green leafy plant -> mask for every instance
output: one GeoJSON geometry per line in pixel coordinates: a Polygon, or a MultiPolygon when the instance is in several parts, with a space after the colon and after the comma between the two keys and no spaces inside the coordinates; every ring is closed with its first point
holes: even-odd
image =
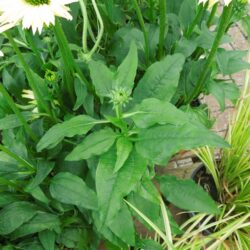
{"type": "MultiPolygon", "coordinates": [[[[97,249],[104,243],[108,249],[127,249],[131,246],[141,248],[143,241],[135,230],[134,218],[140,219],[132,208],[139,208],[163,233],[164,225],[160,220],[162,211],[165,220],[166,244],[172,246],[171,235],[179,235],[181,231],[160,198],[159,192],[153,183],[155,176],[154,168],[156,164],[165,166],[172,156],[182,150],[188,150],[207,145],[213,147],[229,147],[228,143],[208,129],[211,124],[203,106],[194,109],[192,102],[202,93],[214,93],[221,80],[217,77],[221,73],[229,74],[250,66],[241,60],[242,52],[233,54],[218,49],[219,44],[230,41],[224,32],[231,26],[233,3],[226,7],[219,23],[215,16],[215,9],[210,13],[207,4],[203,5],[193,1],[110,1],[82,0],[71,5],[72,22],[57,18],[52,22],[59,12],[55,12],[50,20],[29,23],[34,31],[39,30],[39,36],[21,28],[18,24],[26,25],[23,17],[10,27],[17,26],[1,35],[0,42],[5,57],[1,59],[2,83],[0,87],[0,208],[0,236],[2,249],[97,249]],[[213,32],[208,29],[213,23],[218,28],[213,32]],[[43,28],[44,23],[52,25],[43,28]]],[[[217,205],[195,182],[179,180],[166,176],[158,179],[163,195],[173,203],[185,209],[214,214],[218,213],[217,205]]],[[[222,104],[225,97],[233,100],[237,99],[237,89],[231,82],[228,86],[224,81],[221,87],[226,94],[229,87],[234,94],[215,95],[222,104]]],[[[50,10],[52,1],[25,1],[26,6],[36,11],[42,6],[50,10]]],[[[7,29],[8,25],[0,20],[0,27],[7,29]]],[[[7,11],[0,5],[1,18],[7,11]]],[[[69,9],[64,8],[67,18],[69,9]]]]}

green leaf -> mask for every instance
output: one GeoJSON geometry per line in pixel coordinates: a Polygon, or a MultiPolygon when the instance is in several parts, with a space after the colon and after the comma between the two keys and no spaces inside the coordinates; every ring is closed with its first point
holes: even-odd
{"type": "MultiPolygon", "coordinates": [[[[0,120],[0,130],[12,129],[18,127],[22,126],[22,124],[18,118],[15,114],[10,114],[12,115],[8,115],[1,119],[0,120]]],[[[31,112],[22,112],[22,115],[26,121],[30,121],[36,118],[39,116],[31,112]]]]}
{"type": "Polygon", "coordinates": [[[84,159],[88,159],[96,155],[100,155],[108,151],[109,149],[114,143],[118,135],[110,128],[104,128],[104,129],[97,131],[96,131],[89,135],[84,139],[82,143],[81,143],[67,156],[66,160],[71,161],[76,161],[84,159]]]}
{"type": "MultiPolygon", "coordinates": [[[[146,216],[156,225],[163,231],[165,230],[162,216],[160,204],[159,200],[158,199],[157,203],[151,201],[143,197],[137,193],[132,193],[129,197],[129,202],[141,212],[146,216]]],[[[169,218],[172,232],[175,235],[182,233],[182,232],[175,221],[170,211],[166,208],[167,209],[168,217],[169,218]]],[[[153,230],[152,229],[145,220],[144,220],[136,213],[134,213],[141,223],[143,223],[149,230],[153,230]]],[[[147,192],[147,190],[144,191],[147,192]]]]}
{"type": "Polygon", "coordinates": [[[17,249],[24,250],[44,250],[44,249],[38,240],[36,238],[34,239],[25,240],[19,243],[17,247],[19,248],[17,249]]]}
{"type": "Polygon", "coordinates": [[[34,189],[43,182],[46,177],[47,177],[54,167],[55,163],[53,162],[39,161],[37,166],[37,170],[35,178],[31,180],[31,182],[25,187],[25,191],[28,192],[32,191],[34,189]]]}
{"type": "Polygon", "coordinates": [[[115,216],[109,223],[109,227],[114,234],[119,238],[126,243],[131,246],[134,246],[135,244],[135,231],[132,217],[128,207],[124,204],[123,203],[121,208],[115,216]]]}
{"type": "Polygon", "coordinates": [[[79,78],[76,78],[74,83],[75,93],[76,93],[77,99],[73,108],[74,111],[78,110],[80,107],[80,106],[84,104],[86,98],[88,93],[87,94],[87,89],[86,85],[83,84],[79,78]]]}
{"type": "Polygon", "coordinates": [[[224,111],[225,109],[225,99],[227,98],[231,100],[233,104],[236,104],[237,99],[240,97],[240,91],[238,86],[234,83],[229,83],[214,81],[210,81],[208,87],[208,92],[214,96],[218,102],[220,106],[221,111],[224,111]]]}
{"type": "Polygon", "coordinates": [[[147,128],[155,124],[181,124],[186,123],[188,120],[188,116],[183,112],[178,109],[173,105],[170,103],[166,101],[161,101],[157,99],[151,98],[150,99],[146,99],[144,100],[134,108],[132,112],[136,113],[131,118],[135,123],[137,127],[142,128],[147,128]]]}
{"type": "Polygon", "coordinates": [[[128,124],[122,119],[116,117],[104,115],[105,119],[115,126],[116,127],[120,128],[123,132],[123,130],[126,131],[128,124]]]}
{"type": "Polygon", "coordinates": [[[54,250],[55,248],[55,244],[56,236],[54,232],[49,230],[44,230],[39,233],[39,239],[45,250],[54,250]]]}
{"type": "Polygon", "coordinates": [[[0,207],[3,207],[9,205],[11,203],[18,201],[18,197],[11,193],[2,193],[1,191],[0,198],[0,207]]]}
{"type": "Polygon", "coordinates": [[[136,143],[136,148],[139,153],[144,157],[152,161],[156,164],[162,165],[166,165],[171,156],[181,150],[188,150],[199,147],[203,146],[220,147],[228,147],[228,144],[220,137],[214,133],[202,126],[197,126],[191,122],[178,126],[176,126],[169,124],[162,126],[157,126],[147,129],[141,130],[138,136],[138,140],[136,143]]]}
{"type": "Polygon", "coordinates": [[[134,92],[134,99],[137,103],[147,98],[157,98],[161,100],[170,101],[177,89],[178,84],[180,75],[184,62],[185,58],[182,54],[176,54],[172,55],[169,55],[159,62],[155,63],[149,67],[143,77],[138,84],[134,92]]]}
{"type": "Polygon", "coordinates": [[[72,174],[64,172],[65,173],[60,173],[55,176],[52,180],[50,186],[50,192],[52,197],[57,200],[63,203],[67,204],[74,205],[80,208],[93,209],[97,209],[97,201],[95,192],[89,188],[81,178],[72,174]]]}
{"type": "Polygon", "coordinates": [[[246,69],[250,69],[250,64],[242,60],[242,59],[246,54],[246,52],[244,51],[240,51],[232,50],[228,51],[224,49],[219,49],[217,53],[217,63],[222,74],[223,73],[224,75],[236,73],[242,70],[246,69]]]}
{"type": "Polygon", "coordinates": [[[38,214],[33,217],[30,221],[24,224],[20,227],[14,232],[12,234],[12,239],[16,239],[22,237],[32,234],[40,232],[47,229],[50,230],[58,230],[59,227],[60,229],[60,221],[58,217],[58,216],[51,214],[43,212],[39,212],[38,214]]]}
{"type": "Polygon", "coordinates": [[[183,2],[183,0],[178,0],[174,1],[170,0],[167,0],[167,4],[168,8],[167,7],[167,12],[170,13],[178,14],[181,6],[183,2]]]}
{"type": "Polygon", "coordinates": [[[198,123],[203,125],[209,129],[211,129],[214,124],[215,120],[215,119],[209,117],[208,110],[208,108],[206,104],[202,104],[197,107],[193,107],[190,105],[181,106],[180,109],[185,112],[189,119],[191,121],[194,123],[198,123]]]}
{"type": "Polygon", "coordinates": [[[105,65],[102,62],[98,61],[90,61],[89,65],[90,75],[97,94],[100,97],[108,97],[112,89],[112,85],[114,77],[114,72],[113,72],[105,65]]]}
{"type": "MultiPolygon", "coordinates": [[[[150,60],[151,58],[153,62],[155,59],[155,58],[157,51],[159,42],[160,28],[158,24],[150,23],[145,23],[145,28],[149,35],[150,33],[149,40],[149,44],[150,60]]],[[[147,68],[147,66],[145,64],[146,63],[145,60],[146,60],[144,57],[144,61],[143,61],[145,66],[143,66],[147,68]]],[[[145,45],[143,49],[145,50],[145,45]]],[[[165,37],[166,39],[166,35],[165,33],[165,37]]],[[[143,56],[145,57],[145,53],[143,56]]],[[[145,44],[145,41],[144,42],[145,44]]]]}
{"type": "MultiPolygon", "coordinates": [[[[126,244],[111,231],[109,227],[104,224],[103,223],[100,219],[99,213],[95,212],[92,213],[95,226],[96,227],[98,232],[106,239],[111,243],[118,247],[118,249],[125,249],[127,248],[127,244],[126,244]]],[[[114,249],[112,248],[107,248],[110,249],[114,249]]],[[[117,249],[116,247],[115,249],[117,249]]],[[[113,245],[112,246],[113,248],[113,245]]]]}
{"type": "Polygon", "coordinates": [[[136,248],[146,250],[164,250],[164,248],[157,242],[153,240],[149,239],[138,239],[136,242],[136,248]]]}
{"type": "Polygon", "coordinates": [[[136,45],[138,49],[138,56],[140,60],[140,62],[144,60],[145,54],[144,50],[145,46],[145,41],[143,37],[143,32],[139,29],[127,26],[126,26],[117,30],[113,37],[113,45],[111,49],[111,55],[115,56],[116,58],[117,63],[122,63],[122,62],[128,53],[131,42],[135,42],[136,45]]]}
{"type": "MultiPolygon", "coordinates": [[[[194,42],[197,43],[198,47],[199,47],[210,50],[212,48],[217,32],[215,31],[212,32],[207,26],[205,22],[203,22],[201,26],[201,31],[198,37],[196,38],[195,38],[194,42]]],[[[230,38],[228,35],[224,35],[222,39],[221,44],[228,43],[232,40],[230,38]]]]}
{"type": "Polygon", "coordinates": [[[0,162],[0,176],[7,179],[11,179],[12,180],[17,179],[26,172],[27,176],[28,174],[26,169],[21,167],[17,164],[11,164],[7,162],[1,161],[0,162]]]}
{"type": "Polygon", "coordinates": [[[35,199],[41,202],[47,204],[45,205],[49,205],[50,200],[48,198],[43,191],[39,186],[36,186],[36,187],[28,191],[35,199]]]}
{"type": "Polygon", "coordinates": [[[97,95],[101,97],[107,97],[110,95],[111,91],[116,89],[123,88],[131,93],[134,85],[134,80],[136,75],[138,62],[137,48],[135,42],[132,42],[129,51],[127,55],[121,64],[118,68],[116,72],[111,71],[108,67],[101,62],[92,61],[89,63],[90,75],[96,90],[97,95]]]}
{"type": "Polygon", "coordinates": [[[178,94],[185,97],[185,99],[188,99],[191,93],[193,93],[194,89],[195,89],[196,85],[201,73],[204,66],[205,62],[204,60],[200,60],[196,61],[190,61],[184,64],[183,71],[182,71],[179,83],[178,90],[178,94]]]}
{"type": "Polygon", "coordinates": [[[184,0],[181,5],[179,13],[179,19],[181,24],[184,30],[185,29],[191,24],[191,23],[195,17],[196,14],[197,2],[196,0],[184,0]]]}
{"type": "Polygon", "coordinates": [[[116,145],[117,151],[116,153],[117,157],[115,165],[114,172],[118,172],[124,164],[125,162],[128,158],[133,148],[133,144],[131,143],[127,137],[122,137],[117,140],[117,144],[116,145]]]}
{"type": "Polygon", "coordinates": [[[57,243],[59,243],[70,249],[88,250],[89,240],[86,230],[82,229],[84,226],[83,224],[82,228],[80,227],[65,228],[58,238],[57,239],[57,243]]]}
{"type": "Polygon", "coordinates": [[[115,83],[113,84],[113,88],[124,88],[130,91],[131,93],[134,85],[134,80],[136,75],[138,62],[137,48],[135,42],[132,42],[130,46],[130,49],[127,56],[118,68],[117,72],[115,76],[115,83]]]}
{"type": "Polygon", "coordinates": [[[50,149],[54,147],[59,143],[66,137],[72,137],[76,135],[83,135],[87,133],[92,127],[98,123],[98,121],[86,115],[80,115],[71,119],[59,124],[54,125],[53,127],[49,129],[41,139],[37,145],[37,151],[39,152],[46,148],[50,149]]]}
{"type": "Polygon", "coordinates": [[[1,250],[15,250],[13,246],[9,245],[5,246],[2,246],[0,245],[2,248],[1,250]]]}
{"type": "Polygon", "coordinates": [[[250,16],[248,15],[244,16],[241,20],[241,23],[243,27],[245,32],[246,32],[248,37],[248,41],[249,41],[250,33],[250,16]]]}
{"type": "Polygon", "coordinates": [[[36,207],[32,204],[31,203],[22,201],[23,202],[15,202],[3,208],[0,212],[0,235],[6,235],[11,233],[18,228],[23,224],[33,218],[37,212],[37,211],[36,207]]]}
{"type": "Polygon", "coordinates": [[[219,210],[214,200],[197,184],[192,180],[179,180],[173,176],[165,176],[159,178],[160,188],[165,198],[176,206],[182,209],[204,213],[214,214],[218,214],[219,210]]]}
{"type": "Polygon", "coordinates": [[[123,202],[123,198],[131,192],[135,187],[138,183],[142,177],[147,167],[147,163],[136,151],[132,151],[129,157],[122,167],[119,172],[114,173],[114,168],[116,161],[115,147],[113,148],[101,157],[97,168],[96,177],[96,187],[99,207],[100,219],[102,225],[107,225],[112,231],[112,222],[122,207],[123,202]]]}
{"type": "Polygon", "coordinates": [[[175,53],[180,53],[184,55],[186,57],[187,57],[191,56],[193,52],[194,52],[197,47],[197,45],[195,41],[187,40],[184,36],[177,44],[175,49],[175,53]]]}

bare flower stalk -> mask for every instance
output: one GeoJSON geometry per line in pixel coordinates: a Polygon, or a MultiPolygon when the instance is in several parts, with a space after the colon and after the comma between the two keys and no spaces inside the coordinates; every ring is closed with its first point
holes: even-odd
{"type": "Polygon", "coordinates": [[[100,46],[101,40],[103,36],[104,32],[104,24],[99,10],[97,5],[96,0],[91,0],[97,19],[98,25],[97,24],[98,30],[98,34],[94,45],[90,51],[88,49],[88,32],[90,32],[92,36],[92,30],[89,22],[87,9],[86,6],[87,0],[79,0],[83,17],[83,27],[82,42],[82,46],[84,54],[84,59],[87,61],[89,61],[93,55],[97,50],[100,46]]]}

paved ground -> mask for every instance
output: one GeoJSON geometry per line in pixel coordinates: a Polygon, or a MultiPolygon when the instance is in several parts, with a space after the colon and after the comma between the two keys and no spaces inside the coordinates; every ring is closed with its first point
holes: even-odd
{"type": "MultiPolygon", "coordinates": [[[[184,152],[179,154],[175,157],[172,160],[169,164],[167,168],[158,168],[157,172],[161,174],[168,173],[173,174],[181,178],[185,178],[189,177],[194,168],[194,162],[193,155],[194,156],[192,152],[184,152]]],[[[216,132],[222,136],[225,135],[228,124],[229,119],[232,115],[234,110],[232,103],[228,102],[227,103],[225,112],[221,112],[218,104],[215,99],[211,96],[207,96],[201,101],[206,103],[211,111],[211,117],[213,117],[217,120],[213,128],[216,132]]],[[[239,25],[234,25],[229,31],[229,33],[232,37],[232,42],[226,45],[226,49],[237,50],[248,50],[248,45],[247,38],[243,30],[239,25]]],[[[234,79],[238,86],[242,87],[244,82],[244,78],[245,72],[241,72],[236,74],[232,75],[233,79],[234,79]]]]}

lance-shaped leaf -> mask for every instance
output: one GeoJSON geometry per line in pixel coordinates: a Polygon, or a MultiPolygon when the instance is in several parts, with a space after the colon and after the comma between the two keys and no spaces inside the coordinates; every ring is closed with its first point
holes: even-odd
{"type": "Polygon", "coordinates": [[[137,48],[134,42],[132,42],[127,56],[122,63],[118,68],[116,76],[114,81],[113,88],[123,88],[130,91],[129,92],[133,91],[132,90],[134,85],[134,81],[136,74],[137,70],[138,60],[137,48]]]}
{"type": "Polygon", "coordinates": [[[116,152],[114,147],[101,157],[97,168],[96,177],[96,187],[99,207],[100,215],[100,219],[102,224],[109,225],[117,214],[120,209],[123,202],[123,197],[129,194],[135,187],[142,177],[146,169],[147,163],[135,150],[131,153],[129,157],[122,167],[119,172],[114,173],[114,168],[116,161],[116,152]]]}
{"type": "Polygon", "coordinates": [[[136,113],[131,118],[135,123],[137,127],[142,128],[146,128],[151,126],[155,124],[182,124],[186,123],[188,120],[188,116],[183,112],[170,103],[166,101],[162,101],[154,98],[149,98],[151,99],[146,99],[144,100],[138,105],[134,108],[132,112],[136,113]]]}
{"type": "Polygon", "coordinates": [[[203,146],[220,147],[227,147],[228,145],[224,140],[213,132],[209,130],[202,126],[198,126],[191,123],[187,123],[179,126],[168,124],[161,126],[155,126],[151,128],[147,129],[141,130],[138,136],[138,140],[136,143],[136,148],[139,153],[144,157],[152,161],[156,164],[162,165],[166,165],[171,156],[181,150],[188,150],[199,147],[203,146]]]}
{"type": "Polygon", "coordinates": [[[57,200],[63,203],[67,204],[74,205],[80,208],[93,209],[97,209],[97,201],[95,192],[89,188],[81,178],[77,176],[70,173],[65,172],[57,174],[53,179],[52,179],[50,187],[50,192],[52,197],[57,200]]]}
{"type": "Polygon", "coordinates": [[[99,97],[108,97],[112,89],[112,83],[114,78],[114,74],[116,74],[110,70],[105,64],[99,61],[91,61],[89,64],[90,75],[96,92],[99,97]]]}
{"type": "Polygon", "coordinates": [[[250,69],[250,64],[246,62],[242,59],[246,54],[246,52],[244,51],[236,51],[234,50],[228,51],[224,49],[219,49],[217,55],[217,63],[221,72],[225,75],[230,74],[236,73],[242,70],[246,69],[250,69]]]}
{"type": "Polygon", "coordinates": [[[127,55],[121,64],[118,68],[117,71],[113,71],[110,69],[103,63],[99,61],[91,61],[89,64],[90,73],[92,81],[96,91],[97,95],[101,97],[106,97],[110,96],[111,91],[122,88],[125,89],[131,93],[134,85],[134,81],[136,74],[138,61],[137,48],[133,41],[130,46],[130,49],[127,55]]]}
{"type": "Polygon", "coordinates": [[[99,217],[100,217],[98,212],[94,211],[92,214],[93,219],[94,221],[95,227],[96,227],[98,232],[106,239],[110,242],[112,242],[112,246],[114,245],[118,247],[120,248],[118,249],[125,249],[127,248],[127,244],[114,234],[108,226],[104,225],[102,221],[101,221],[99,217]]]}
{"type": "Polygon", "coordinates": [[[219,212],[218,208],[214,200],[197,184],[192,180],[179,180],[173,176],[165,176],[159,178],[160,187],[161,191],[167,200],[174,204],[176,206],[183,209],[204,213],[215,214],[219,212]]]}
{"type": "Polygon", "coordinates": [[[230,100],[235,104],[240,95],[240,91],[238,86],[234,83],[229,83],[214,81],[210,81],[208,85],[208,91],[215,97],[219,104],[222,111],[224,111],[225,107],[225,99],[229,99],[230,100]]]}
{"type": "Polygon", "coordinates": [[[109,226],[110,230],[119,238],[124,242],[128,244],[133,246],[135,243],[135,232],[134,225],[133,221],[132,216],[127,206],[123,203],[121,208],[112,220],[110,221],[109,226]]]}
{"type": "Polygon", "coordinates": [[[28,202],[15,202],[3,208],[0,212],[0,235],[6,235],[11,233],[18,228],[23,224],[28,221],[33,217],[34,217],[37,212],[37,207],[32,204],[28,202]]]}
{"type": "Polygon", "coordinates": [[[118,139],[116,145],[117,150],[116,155],[117,153],[117,159],[115,165],[114,172],[116,172],[120,170],[120,169],[124,164],[127,159],[128,159],[129,155],[133,148],[133,144],[129,141],[129,139],[125,137],[122,137],[118,139]]]}
{"type": "Polygon", "coordinates": [[[54,250],[55,247],[56,235],[53,231],[48,230],[44,230],[39,233],[39,239],[45,250],[54,250]]]}
{"type": "Polygon", "coordinates": [[[15,239],[39,232],[40,232],[47,229],[52,230],[56,230],[60,229],[60,221],[58,217],[56,215],[43,212],[39,212],[30,221],[24,224],[20,227],[12,234],[12,238],[15,239]]]}
{"type": "MultiPolygon", "coordinates": [[[[22,124],[19,119],[15,114],[11,114],[4,117],[5,118],[0,119],[0,130],[3,130],[10,129],[22,126],[22,124]]],[[[30,121],[40,116],[31,112],[22,112],[22,114],[23,118],[27,121],[30,121]]]]}
{"type": "Polygon", "coordinates": [[[104,128],[104,129],[97,131],[94,132],[86,137],[81,144],[80,144],[67,156],[66,160],[71,161],[76,161],[84,159],[88,159],[96,155],[100,155],[108,151],[109,149],[114,143],[118,135],[110,128],[104,128]]]}
{"type": "Polygon", "coordinates": [[[73,118],[62,123],[57,124],[48,130],[44,136],[42,137],[37,146],[37,151],[41,151],[46,148],[49,149],[54,147],[59,143],[66,137],[72,137],[76,135],[83,135],[87,133],[92,127],[98,123],[98,121],[91,117],[86,115],[81,115],[73,118]]]}
{"type": "Polygon", "coordinates": [[[178,84],[180,75],[185,59],[185,57],[181,54],[175,54],[173,55],[169,55],[159,62],[155,63],[149,67],[143,77],[138,84],[134,92],[134,99],[136,103],[137,103],[147,98],[157,98],[161,100],[170,101],[177,89],[178,84]]]}
{"type": "Polygon", "coordinates": [[[45,178],[47,177],[54,167],[55,164],[53,162],[39,161],[37,165],[37,170],[36,175],[25,188],[26,193],[27,192],[31,192],[33,190],[44,181],[45,178]]]}

